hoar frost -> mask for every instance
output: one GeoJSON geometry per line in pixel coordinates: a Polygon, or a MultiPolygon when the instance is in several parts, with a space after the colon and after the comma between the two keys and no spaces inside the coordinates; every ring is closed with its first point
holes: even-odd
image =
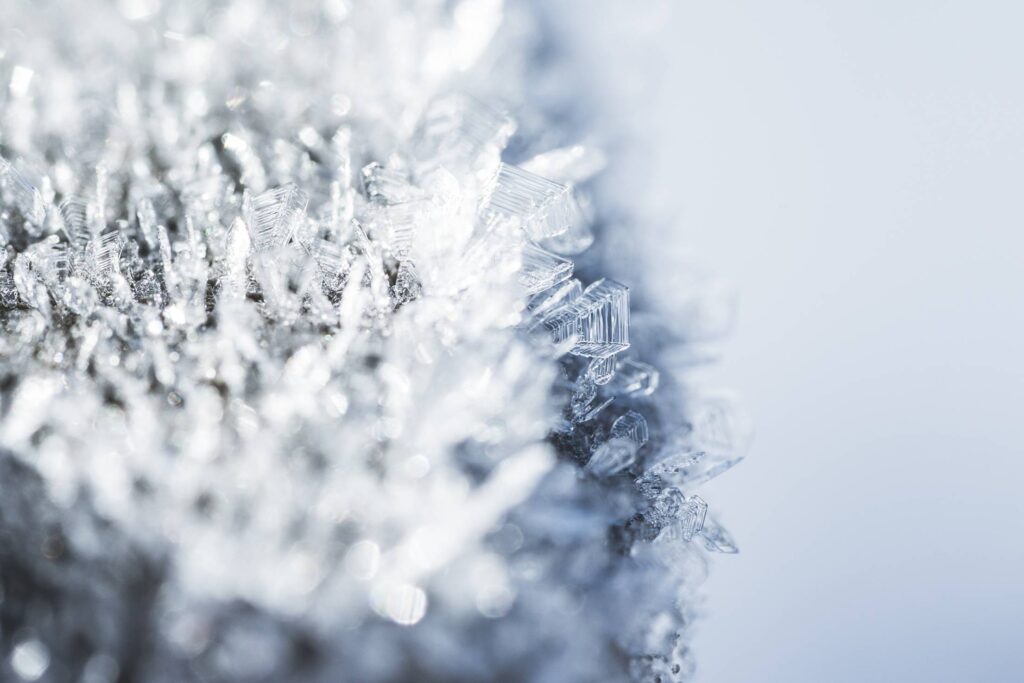
{"type": "Polygon", "coordinates": [[[632,351],[628,283],[574,278],[573,258],[595,240],[587,183],[605,161],[599,151],[579,144],[526,95],[535,63],[529,14],[497,0],[323,2],[98,0],[56,4],[11,0],[0,33],[0,636],[2,680],[83,681],[673,681],[693,670],[685,636],[707,552],[736,552],[736,545],[692,489],[740,459],[744,430],[730,404],[686,390],[632,351]]]}

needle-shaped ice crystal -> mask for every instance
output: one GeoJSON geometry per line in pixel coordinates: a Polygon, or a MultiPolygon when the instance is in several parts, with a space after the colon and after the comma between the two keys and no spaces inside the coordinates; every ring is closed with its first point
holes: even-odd
{"type": "Polygon", "coordinates": [[[86,199],[79,197],[68,197],[61,201],[58,209],[63,221],[63,229],[73,247],[83,252],[92,236],[90,228],[90,204],[86,199]]]}
{"type": "Polygon", "coordinates": [[[255,249],[262,252],[283,246],[292,238],[299,224],[304,218],[308,195],[293,184],[268,190],[255,196],[248,196],[244,208],[245,220],[250,232],[255,249]]]}
{"type": "Polygon", "coordinates": [[[620,359],[617,365],[615,374],[607,390],[616,395],[632,395],[647,396],[652,394],[658,387],[660,376],[658,371],[651,365],[632,359],[620,359]]]}
{"type": "Polygon", "coordinates": [[[704,546],[708,551],[726,554],[734,554],[739,552],[739,548],[728,531],[711,515],[707,515],[705,519],[703,527],[700,531],[701,540],[704,546]]]}
{"type": "Polygon", "coordinates": [[[637,481],[638,488],[647,489],[657,489],[666,484],[697,486],[723,473],[741,461],[742,457],[714,451],[681,450],[665,457],[649,467],[637,481]]]}

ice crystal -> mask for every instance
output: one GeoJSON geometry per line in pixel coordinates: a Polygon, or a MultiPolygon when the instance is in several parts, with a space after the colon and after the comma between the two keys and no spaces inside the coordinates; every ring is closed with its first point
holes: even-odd
{"type": "Polygon", "coordinates": [[[556,343],[575,340],[571,351],[577,355],[598,358],[606,358],[629,348],[629,317],[628,290],[625,286],[610,280],[599,280],[584,290],[581,296],[557,311],[544,322],[556,343]]]}
{"type": "Polygon", "coordinates": [[[596,277],[601,262],[572,263],[595,239],[591,179],[608,161],[599,149],[577,142],[532,83],[549,66],[530,41],[536,27],[526,6],[494,0],[334,2],[91,0],[59,5],[15,0],[6,7],[0,53],[0,349],[0,680],[177,683],[196,681],[671,681],[693,671],[686,635],[706,552],[733,553],[737,545],[692,489],[740,460],[746,432],[730,401],[693,394],[647,353],[665,340],[631,347],[628,286],[596,277]]]}

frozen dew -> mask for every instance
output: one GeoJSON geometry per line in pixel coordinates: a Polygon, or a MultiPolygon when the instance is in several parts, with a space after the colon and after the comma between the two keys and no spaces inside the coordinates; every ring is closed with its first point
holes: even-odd
{"type": "Polygon", "coordinates": [[[402,584],[390,588],[387,594],[385,608],[387,617],[401,625],[409,626],[417,624],[425,616],[427,609],[427,597],[425,592],[419,587],[409,584],[402,584]]]}
{"type": "Polygon", "coordinates": [[[354,544],[345,555],[345,570],[353,577],[359,580],[369,580],[373,578],[377,571],[380,559],[380,550],[378,545],[369,540],[362,540],[354,544]]]}
{"type": "Polygon", "coordinates": [[[10,664],[15,673],[22,681],[38,681],[45,673],[50,665],[50,654],[45,645],[36,639],[30,639],[19,642],[14,648],[10,656],[10,664]]]}

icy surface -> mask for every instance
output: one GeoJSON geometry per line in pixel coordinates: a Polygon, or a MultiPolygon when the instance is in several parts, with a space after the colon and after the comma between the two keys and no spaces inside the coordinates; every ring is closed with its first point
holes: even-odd
{"type": "Polygon", "coordinates": [[[573,258],[598,240],[587,183],[608,160],[562,128],[537,83],[549,67],[530,38],[540,30],[524,7],[493,0],[335,2],[79,2],[62,5],[16,0],[7,4],[0,40],[0,543],[0,680],[89,681],[668,681],[686,678],[693,668],[686,637],[707,552],[735,553],[736,545],[692,489],[742,458],[744,426],[729,402],[695,395],[632,347],[628,285],[575,272],[573,258]]]}

